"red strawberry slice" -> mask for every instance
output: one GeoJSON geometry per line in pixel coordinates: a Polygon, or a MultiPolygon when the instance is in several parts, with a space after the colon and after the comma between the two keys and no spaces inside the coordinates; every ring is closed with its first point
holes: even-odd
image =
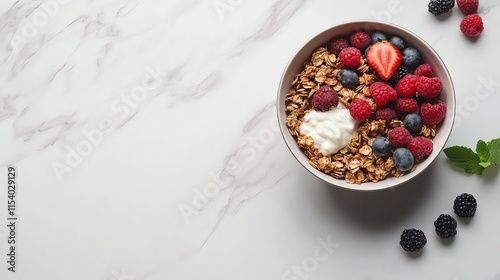
{"type": "Polygon", "coordinates": [[[370,46],[366,53],[366,58],[369,65],[371,67],[377,72],[382,79],[386,81],[390,79],[401,63],[402,59],[401,53],[395,46],[390,43],[386,41],[381,41],[383,42],[378,42],[370,46]]]}

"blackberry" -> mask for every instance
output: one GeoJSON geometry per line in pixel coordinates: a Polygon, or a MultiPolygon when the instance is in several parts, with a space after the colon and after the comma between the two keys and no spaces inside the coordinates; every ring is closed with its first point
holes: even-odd
{"type": "Polygon", "coordinates": [[[434,223],[435,229],[436,232],[438,236],[444,239],[447,239],[452,237],[456,235],[457,233],[457,223],[455,219],[451,216],[447,214],[441,214],[434,223]]]}
{"type": "Polygon", "coordinates": [[[477,202],[473,195],[465,193],[462,194],[458,196],[457,196],[454,202],[454,206],[453,208],[455,213],[460,217],[465,218],[469,218],[474,216],[477,208],[477,202]]]}
{"type": "Polygon", "coordinates": [[[453,8],[455,4],[455,0],[431,0],[428,5],[428,11],[433,14],[433,15],[438,16],[449,11],[453,8]]]}
{"type": "Polygon", "coordinates": [[[423,231],[419,229],[415,229],[414,228],[410,229],[405,229],[402,234],[400,244],[405,251],[416,252],[420,251],[426,244],[427,240],[423,231]]]}
{"type": "Polygon", "coordinates": [[[399,81],[405,76],[409,74],[413,74],[413,72],[411,71],[406,67],[402,65],[398,67],[389,81],[390,84],[394,86],[396,85],[398,81],[399,81]]]}

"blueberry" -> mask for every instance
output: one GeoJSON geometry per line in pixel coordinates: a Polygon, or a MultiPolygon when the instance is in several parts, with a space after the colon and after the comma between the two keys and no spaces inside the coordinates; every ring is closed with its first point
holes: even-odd
{"type": "Polygon", "coordinates": [[[403,59],[403,63],[407,68],[412,70],[416,68],[420,63],[421,57],[420,53],[415,48],[407,47],[402,52],[403,59]]]}
{"type": "Polygon", "coordinates": [[[380,136],[375,139],[372,144],[372,148],[373,154],[380,157],[388,155],[392,147],[389,140],[387,138],[380,136]]]}
{"type": "Polygon", "coordinates": [[[410,114],[409,114],[405,117],[403,122],[404,126],[409,132],[413,134],[417,134],[421,131],[423,124],[422,119],[420,115],[416,113],[412,113],[410,114]]]}
{"type": "Polygon", "coordinates": [[[394,36],[390,38],[389,42],[393,44],[394,46],[400,50],[402,50],[406,47],[405,46],[404,42],[402,38],[398,36],[394,36]]]}
{"type": "Polygon", "coordinates": [[[399,148],[394,151],[393,156],[393,161],[396,166],[398,170],[404,172],[409,170],[413,167],[414,163],[414,158],[412,154],[408,149],[404,148],[399,148]]]}
{"type": "Polygon", "coordinates": [[[377,31],[373,33],[372,32],[371,38],[371,42],[372,44],[378,42],[383,41],[387,41],[387,37],[384,33],[377,31]]]}
{"type": "Polygon", "coordinates": [[[358,80],[359,78],[356,72],[348,69],[342,69],[340,72],[340,81],[344,87],[351,88],[355,88],[358,84],[358,80]]]}

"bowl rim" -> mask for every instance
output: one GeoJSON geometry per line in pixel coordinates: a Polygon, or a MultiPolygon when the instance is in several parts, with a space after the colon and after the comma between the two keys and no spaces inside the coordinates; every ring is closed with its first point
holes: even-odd
{"type": "MultiPolygon", "coordinates": [[[[287,147],[296,160],[310,173],[324,182],[333,186],[353,191],[366,192],[385,190],[401,185],[408,182],[417,177],[435,161],[445,146],[451,134],[455,122],[456,108],[456,94],[455,89],[451,75],[446,65],[441,57],[435,49],[422,38],[415,33],[399,25],[387,22],[374,20],[354,20],[350,21],[345,21],[334,25],[317,33],[302,44],[294,53],[284,68],[279,84],[276,103],[278,124],[283,139],[287,147]],[[387,27],[407,33],[403,37],[410,36],[420,44],[424,45],[437,60],[437,63],[441,65],[446,77],[450,84],[451,104],[447,104],[447,110],[445,119],[448,124],[447,134],[443,136],[442,143],[438,150],[433,151],[434,156],[426,159],[430,161],[422,168],[418,168],[414,171],[399,177],[391,177],[396,181],[388,185],[381,183],[388,179],[377,182],[367,182],[359,184],[348,183],[342,179],[335,179],[330,175],[316,169],[306,162],[299,158],[299,154],[305,156],[302,151],[297,145],[296,141],[287,129],[286,122],[285,102],[281,102],[282,92],[285,86],[289,91],[290,85],[285,85],[284,82],[292,63],[299,54],[307,45],[335,29],[338,29],[350,25],[378,26],[382,28],[387,27]],[[370,188],[363,188],[359,186],[368,185],[374,185],[370,188]],[[293,143],[289,142],[292,137],[293,143]],[[292,146],[295,145],[296,152],[292,146]]],[[[321,46],[319,44],[315,49],[321,46]]],[[[337,35],[345,35],[341,33],[337,35]]],[[[368,28],[363,29],[368,31],[368,28]]]]}

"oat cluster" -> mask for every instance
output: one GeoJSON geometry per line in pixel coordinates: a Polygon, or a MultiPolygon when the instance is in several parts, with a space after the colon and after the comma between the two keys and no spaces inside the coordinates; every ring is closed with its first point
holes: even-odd
{"type": "MultiPolygon", "coordinates": [[[[388,137],[389,131],[393,128],[403,126],[403,122],[399,120],[394,120],[388,125],[382,120],[376,120],[372,118],[359,124],[358,132],[350,141],[348,145],[333,155],[324,156],[314,145],[313,139],[309,136],[300,134],[300,126],[305,114],[312,110],[310,100],[316,91],[323,85],[330,85],[338,94],[340,102],[347,108],[352,100],[358,98],[367,100],[374,112],[376,108],[375,101],[372,97],[369,88],[371,84],[377,81],[377,77],[368,65],[365,58],[361,59],[357,71],[360,75],[359,84],[355,89],[345,88],[340,82],[339,76],[341,69],[340,61],[337,56],[329,52],[326,47],[321,47],[314,52],[309,60],[305,62],[303,71],[296,75],[290,90],[285,99],[287,116],[286,123],[289,131],[296,140],[298,145],[309,159],[311,166],[337,179],[343,179],[348,183],[378,182],[392,175],[398,177],[415,170],[416,164],[409,172],[402,172],[397,169],[391,157],[379,157],[374,155],[371,149],[371,145],[374,139],[379,136],[388,137]]],[[[435,136],[435,129],[424,126],[419,134],[431,139],[435,136]]]]}

